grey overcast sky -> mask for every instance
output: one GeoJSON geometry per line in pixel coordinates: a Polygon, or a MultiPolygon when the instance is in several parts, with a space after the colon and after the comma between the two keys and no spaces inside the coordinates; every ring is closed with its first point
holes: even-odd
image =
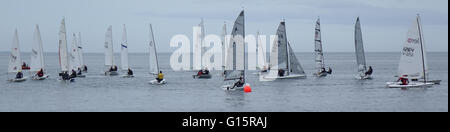
{"type": "MultiPolygon", "coordinates": [[[[130,52],[147,52],[148,32],[148,24],[152,23],[156,38],[156,42],[160,51],[169,52],[177,48],[169,48],[169,39],[176,34],[186,34],[192,40],[192,26],[197,25],[201,18],[205,19],[206,34],[220,34],[223,23],[227,23],[229,32],[235,18],[244,7],[246,14],[246,34],[255,34],[258,30],[264,34],[269,35],[274,34],[281,19],[286,19],[288,37],[297,52],[313,52],[314,22],[319,15],[322,23],[323,46],[325,51],[332,52],[354,52],[354,46],[353,33],[355,20],[357,16],[361,17],[362,26],[366,52],[399,52],[405,40],[407,31],[418,12],[422,15],[425,40],[428,51],[439,51],[448,52],[448,0],[442,0],[0,0],[0,51],[10,51],[14,28],[18,29],[21,48],[22,52],[30,52],[35,24],[39,24],[44,43],[44,52],[57,52],[57,35],[62,17],[65,17],[68,33],[81,32],[83,41],[88,42],[85,46],[85,52],[103,52],[104,36],[106,30],[109,25],[113,25],[113,31],[115,50],[119,51],[118,43],[121,41],[122,25],[127,24],[129,47],[130,52]]],[[[73,37],[69,33],[68,38],[69,45],[73,37]]]]}

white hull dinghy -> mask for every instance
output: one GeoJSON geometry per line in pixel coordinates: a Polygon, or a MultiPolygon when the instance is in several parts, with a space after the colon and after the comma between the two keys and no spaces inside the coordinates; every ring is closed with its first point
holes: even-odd
{"type": "Polygon", "coordinates": [[[23,82],[27,80],[29,78],[27,77],[21,77],[23,78],[18,78],[10,79],[7,81],[14,82],[23,82]]]}
{"type": "MultiPolygon", "coordinates": [[[[70,69],[71,69],[70,64],[68,52],[67,39],[66,30],[65,19],[63,19],[61,23],[61,25],[59,33],[59,46],[58,51],[60,67],[61,72],[59,74],[60,78],[57,80],[60,80],[64,82],[74,82],[74,79],[72,78],[65,80],[63,78],[62,73],[66,73],[68,74],[70,69]]],[[[70,75],[66,75],[68,76],[70,75]]]]}
{"type": "Polygon", "coordinates": [[[13,82],[22,82],[28,80],[26,79],[28,78],[23,76],[22,67],[22,62],[20,52],[19,41],[17,29],[16,28],[13,39],[12,47],[9,59],[8,70],[8,74],[13,73],[15,74],[13,75],[17,75],[17,73],[21,72],[23,77],[22,78],[18,78],[8,79],[8,81],[13,82]]]}
{"type": "MultiPolygon", "coordinates": [[[[114,62],[113,41],[112,30],[112,26],[109,26],[105,34],[105,46],[104,44],[105,50],[105,66],[109,69],[113,68],[111,67],[116,67],[115,63],[114,62]]],[[[107,70],[109,71],[105,71],[104,75],[107,76],[115,76],[120,74],[118,72],[114,70],[115,71],[111,71],[107,70]]]]}
{"type": "Polygon", "coordinates": [[[150,34],[149,51],[149,68],[150,74],[152,74],[155,79],[151,81],[149,81],[150,84],[155,85],[162,85],[167,83],[167,82],[164,78],[162,81],[158,82],[156,79],[156,78],[160,71],[159,66],[158,60],[158,56],[156,50],[156,45],[154,37],[153,28],[152,30],[152,26],[150,23],[150,34]]]}
{"type": "Polygon", "coordinates": [[[277,30],[277,38],[275,38],[270,55],[270,60],[269,65],[271,66],[267,73],[261,74],[262,76],[263,74],[263,79],[271,80],[282,79],[305,79],[306,75],[291,46],[287,39],[286,30],[286,24],[283,20],[279,25],[278,29],[277,30]]]}
{"type": "Polygon", "coordinates": [[[428,70],[426,54],[425,45],[424,45],[422,29],[420,18],[419,14],[414,21],[412,26],[408,31],[406,43],[404,43],[397,74],[396,76],[404,79],[402,80],[408,79],[408,81],[403,81],[406,83],[396,82],[386,82],[387,87],[392,88],[405,88],[430,87],[440,81],[436,80],[430,82],[426,79],[428,79],[428,70]],[[416,80],[421,80],[421,82],[416,80]]]}
{"type": "Polygon", "coordinates": [[[320,18],[316,21],[315,34],[315,59],[316,67],[315,65],[316,71],[317,72],[313,74],[314,76],[319,77],[325,77],[331,73],[330,71],[328,72],[324,70],[325,68],[324,55],[323,51],[321,35],[321,31],[320,18]]]}
{"type": "Polygon", "coordinates": [[[38,25],[36,25],[36,27],[34,35],[34,40],[32,46],[31,59],[30,63],[31,61],[30,69],[31,79],[36,80],[44,80],[48,78],[50,76],[46,74],[45,73],[44,71],[43,71],[44,73],[42,77],[40,77],[36,75],[41,69],[44,70],[45,69],[45,65],[43,51],[43,45],[41,37],[40,30],[38,25]]]}

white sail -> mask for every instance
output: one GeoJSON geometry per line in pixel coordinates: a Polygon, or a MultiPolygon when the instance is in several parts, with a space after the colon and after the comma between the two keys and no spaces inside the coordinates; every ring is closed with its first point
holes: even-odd
{"type": "Polygon", "coordinates": [[[273,40],[270,53],[269,66],[271,70],[276,71],[274,70],[279,70],[278,62],[279,64],[278,58],[279,54],[278,37],[275,37],[273,40]]]}
{"type": "Polygon", "coordinates": [[[106,32],[105,37],[105,45],[104,43],[105,51],[105,65],[108,66],[113,66],[114,64],[114,60],[113,47],[112,30],[112,26],[109,26],[109,27],[106,32]]]}
{"type": "Polygon", "coordinates": [[[16,28],[14,35],[11,50],[10,58],[9,62],[8,71],[10,73],[14,73],[19,71],[22,70],[22,62],[20,54],[19,41],[17,30],[16,28]]]}
{"type": "Polygon", "coordinates": [[[363,73],[367,71],[367,68],[365,54],[364,50],[362,34],[360,22],[360,18],[358,16],[355,26],[355,46],[356,56],[358,67],[358,71],[359,73],[363,73]]]}
{"type": "Polygon", "coordinates": [[[316,23],[315,34],[315,55],[316,69],[319,73],[325,66],[324,65],[324,60],[322,44],[321,33],[320,23],[320,19],[318,19],[316,23]]]}
{"type": "Polygon", "coordinates": [[[236,20],[234,24],[231,36],[230,42],[227,49],[227,57],[225,69],[225,80],[233,80],[238,79],[242,76],[245,80],[245,45],[244,41],[245,35],[244,11],[242,11],[236,20]]]}
{"type": "Polygon", "coordinates": [[[59,59],[61,70],[62,72],[67,71],[69,71],[70,67],[69,66],[69,61],[67,47],[67,39],[66,32],[65,19],[63,19],[61,23],[61,25],[59,33],[59,59]]]}
{"type": "Polygon", "coordinates": [[[423,38],[422,30],[420,22],[420,16],[416,16],[418,17],[414,20],[412,27],[409,30],[407,35],[407,39],[403,46],[402,52],[398,69],[398,71],[397,75],[400,76],[407,75],[412,78],[425,78],[428,70],[426,63],[426,53],[424,45],[423,38]]]}
{"type": "Polygon", "coordinates": [[[225,41],[227,33],[226,28],[226,24],[225,22],[222,28],[222,62],[223,70],[225,70],[226,60],[226,53],[227,49],[226,51],[227,46],[226,41],[225,41]]]}
{"type": "Polygon", "coordinates": [[[261,33],[257,32],[257,37],[256,35],[257,39],[256,43],[257,47],[256,50],[257,56],[256,60],[257,62],[257,69],[259,70],[263,70],[264,67],[267,66],[266,55],[266,48],[264,46],[266,45],[262,45],[263,41],[259,36],[261,35],[259,34],[261,33]]]}
{"type": "Polygon", "coordinates": [[[36,72],[42,70],[40,69],[44,69],[45,63],[44,64],[43,46],[41,37],[40,30],[38,25],[36,25],[33,42],[31,55],[30,70],[32,72],[36,72]]]}
{"type": "Polygon", "coordinates": [[[73,37],[72,44],[70,50],[71,48],[71,53],[69,57],[70,57],[70,64],[71,70],[75,70],[75,71],[79,68],[81,68],[81,64],[80,66],[78,47],[77,40],[75,33],[73,33],[73,37]]]}
{"type": "Polygon", "coordinates": [[[78,41],[78,46],[79,60],[80,66],[84,66],[85,64],[84,65],[84,60],[83,53],[84,55],[83,48],[83,43],[81,37],[81,32],[79,32],[78,41]]]}
{"type": "Polygon", "coordinates": [[[149,67],[150,65],[149,69],[150,73],[154,75],[158,74],[160,70],[159,71],[158,59],[156,49],[156,45],[154,37],[153,28],[152,30],[152,26],[150,23],[150,34],[149,39],[150,37],[149,48],[149,67]]]}
{"type": "Polygon", "coordinates": [[[127,33],[125,25],[124,24],[123,30],[123,34],[122,38],[123,40],[121,44],[121,58],[122,70],[128,70],[129,66],[128,57],[128,48],[127,33]]]}

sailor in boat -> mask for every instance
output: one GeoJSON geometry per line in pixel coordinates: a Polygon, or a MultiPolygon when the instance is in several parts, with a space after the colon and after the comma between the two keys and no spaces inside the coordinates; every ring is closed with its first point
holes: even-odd
{"type": "Polygon", "coordinates": [[[16,75],[16,79],[22,79],[23,78],[23,74],[21,70],[20,69],[16,75]]]}
{"type": "Polygon", "coordinates": [[[81,68],[78,68],[78,73],[76,74],[81,76],[82,75],[82,71],[81,68]]]}
{"type": "Polygon", "coordinates": [[[71,72],[70,78],[76,78],[77,77],[77,73],[73,68],[72,70],[72,74],[71,72]]]}
{"type": "Polygon", "coordinates": [[[201,76],[203,74],[203,70],[199,70],[197,74],[197,76],[201,76]]]}
{"type": "Polygon", "coordinates": [[[409,83],[409,78],[408,80],[407,75],[403,75],[402,77],[398,77],[400,78],[396,81],[399,82],[401,82],[401,85],[408,85],[409,83]]]}
{"type": "Polygon", "coordinates": [[[23,62],[22,69],[30,69],[30,68],[27,63],[26,65],[26,62],[23,62]]]}
{"type": "Polygon", "coordinates": [[[198,75],[209,75],[209,71],[208,68],[206,68],[200,71],[201,74],[198,75]]]}
{"type": "Polygon", "coordinates": [[[369,68],[367,72],[365,72],[366,77],[367,76],[372,75],[373,71],[372,67],[370,65],[369,68]]]}
{"type": "Polygon", "coordinates": [[[109,72],[117,71],[117,66],[113,65],[115,66],[111,66],[109,70],[109,72]]]}
{"type": "Polygon", "coordinates": [[[332,70],[331,67],[329,67],[327,72],[328,74],[332,74],[332,70]]]}
{"type": "Polygon", "coordinates": [[[82,67],[84,72],[86,72],[88,69],[86,65],[83,65],[82,67]]]}
{"type": "Polygon", "coordinates": [[[279,70],[278,71],[278,75],[279,77],[283,77],[285,74],[285,70],[281,69],[279,70]]]}
{"type": "Polygon", "coordinates": [[[268,70],[267,66],[264,66],[262,70],[260,71],[263,72],[268,72],[268,70]]]}
{"type": "Polygon", "coordinates": [[[44,75],[43,69],[40,69],[36,74],[36,76],[41,77],[45,76],[44,75]]]}
{"type": "Polygon", "coordinates": [[[325,68],[321,68],[320,73],[319,71],[318,75],[321,75],[328,72],[326,70],[325,68]]]}
{"type": "Polygon", "coordinates": [[[132,76],[133,75],[133,71],[129,68],[128,69],[127,75],[132,76]]]}
{"type": "Polygon", "coordinates": [[[156,79],[158,82],[159,83],[164,80],[164,75],[161,70],[160,73],[158,75],[156,79]]]}
{"type": "Polygon", "coordinates": [[[67,71],[62,72],[64,73],[60,73],[60,77],[61,76],[63,80],[70,80],[70,77],[67,71]]]}
{"type": "Polygon", "coordinates": [[[236,82],[231,89],[233,89],[237,87],[244,87],[242,86],[246,83],[245,82],[242,76],[238,79],[240,80],[236,82]]]}

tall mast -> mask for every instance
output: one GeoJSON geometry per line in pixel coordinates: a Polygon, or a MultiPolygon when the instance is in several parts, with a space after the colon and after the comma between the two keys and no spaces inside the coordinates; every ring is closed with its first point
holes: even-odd
{"type": "MultiPolygon", "coordinates": [[[[247,61],[246,60],[245,53],[246,49],[245,46],[246,48],[245,43],[245,14],[244,14],[243,21],[242,25],[243,23],[243,37],[242,35],[244,42],[243,41],[244,47],[243,45],[244,49],[244,60],[243,75],[244,77],[243,78],[245,81],[245,75],[246,63],[247,61]]],[[[241,11],[244,13],[244,9],[241,11]]]]}
{"type": "MultiPolygon", "coordinates": [[[[150,29],[152,37],[152,38],[151,42],[152,40],[154,44],[154,48],[153,49],[155,53],[155,55],[156,61],[155,59],[156,63],[157,70],[159,73],[160,70],[159,69],[158,56],[156,50],[156,43],[154,37],[153,28],[152,30],[152,26],[150,23],[150,29]]],[[[156,74],[158,74],[157,72],[156,74]]]]}
{"type": "Polygon", "coordinates": [[[422,62],[423,74],[424,78],[424,82],[426,85],[427,81],[426,75],[425,64],[424,52],[423,43],[422,32],[420,20],[420,15],[418,14],[416,19],[418,24],[419,38],[419,39],[421,46],[422,62]]]}

